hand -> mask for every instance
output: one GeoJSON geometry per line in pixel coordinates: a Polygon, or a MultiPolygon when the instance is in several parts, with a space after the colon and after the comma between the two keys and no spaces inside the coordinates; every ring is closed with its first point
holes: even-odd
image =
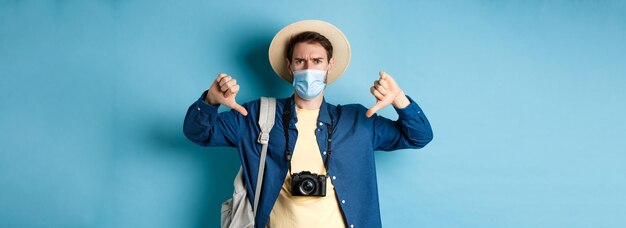
{"type": "Polygon", "coordinates": [[[248,112],[245,108],[237,103],[235,98],[240,88],[235,79],[228,75],[224,73],[220,73],[209,89],[205,98],[206,102],[213,105],[222,104],[235,110],[241,113],[242,115],[247,116],[248,112]]]}
{"type": "Polygon", "coordinates": [[[393,78],[382,70],[379,74],[380,78],[374,82],[374,86],[370,87],[370,92],[376,97],[377,101],[375,105],[374,105],[365,113],[368,118],[370,117],[379,110],[392,103],[396,108],[403,108],[407,106],[410,102],[403,92],[399,87],[393,78]]]}

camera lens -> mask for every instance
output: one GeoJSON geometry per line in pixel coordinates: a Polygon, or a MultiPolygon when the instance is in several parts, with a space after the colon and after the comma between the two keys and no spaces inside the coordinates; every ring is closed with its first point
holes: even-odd
{"type": "Polygon", "coordinates": [[[311,179],[306,179],[301,182],[299,187],[300,191],[303,195],[308,195],[312,193],[315,189],[315,182],[311,179]]]}

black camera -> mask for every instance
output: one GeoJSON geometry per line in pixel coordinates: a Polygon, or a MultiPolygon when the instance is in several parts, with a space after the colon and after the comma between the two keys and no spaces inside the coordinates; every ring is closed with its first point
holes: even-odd
{"type": "Polygon", "coordinates": [[[291,175],[292,196],[326,196],[326,175],[320,175],[306,171],[302,171],[302,172],[291,175]]]}

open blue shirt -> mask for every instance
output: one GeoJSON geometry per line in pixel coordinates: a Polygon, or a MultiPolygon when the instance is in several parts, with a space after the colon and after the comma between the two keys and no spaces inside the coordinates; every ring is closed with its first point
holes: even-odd
{"type": "MultiPolygon", "coordinates": [[[[406,108],[396,109],[399,117],[396,122],[375,114],[370,119],[365,116],[367,108],[358,104],[340,105],[334,106],[323,101],[320,110],[316,132],[317,141],[322,158],[326,162],[327,155],[328,131],[332,119],[332,152],[327,174],[335,187],[337,198],[347,227],[381,227],[374,154],[376,150],[387,151],[410,148],[422,148],[432,140],[433,136],[430,124],[419,106],[409,97],[410,103],[406,108]]],[[[204,102],[206,90],[199,99],[190,106],[186,115],[183,129],[186,136],[195,143],[204,146],[225,146],[236,147],[239,153],[246,187],[250,202],[254,202],[254,192],[262,145],[257,142],[260,131],[258,123],[260,99],[243,104],[249,113],[247,117],[234,110],[217,113],[218,105],[211,105],[204,102]]],[[[264,179],[255,223],[257,227],[265,227],[288,171],[288,162],[285,154],[286,142],[293,152],[297,138],[295,103],[292,97],[277,100],[275,124],[270,133],[264,179]],[[285,139],[282,116],[283,110],[291,99],[290,107],[289,142],[285,139]]]]}

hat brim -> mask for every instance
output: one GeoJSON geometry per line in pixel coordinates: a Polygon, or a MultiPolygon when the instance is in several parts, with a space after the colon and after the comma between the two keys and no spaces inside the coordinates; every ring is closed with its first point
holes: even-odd
{"type": "Polygon", "coordinates": [[[344,73],[348,66],[350,61],[351,52],[349,43],[346,37],[338,28],[331,24],[320,20],[304,20],[290,24],[282,29],[276,34],[271,43],[269,49],[269,60],[272,67],[276,74],[286,81],[292,84],[293,78],[292,74],[288,70],[285,53],[286,45],[287,47],[289,41],[293,36],[306,31],[310,31],[317,32],[326,37],[331,43],[333,47],[333,53],[334,63],[333,67],[328,73],[327,84],[331,84],[335,81],[344,73]]]}

